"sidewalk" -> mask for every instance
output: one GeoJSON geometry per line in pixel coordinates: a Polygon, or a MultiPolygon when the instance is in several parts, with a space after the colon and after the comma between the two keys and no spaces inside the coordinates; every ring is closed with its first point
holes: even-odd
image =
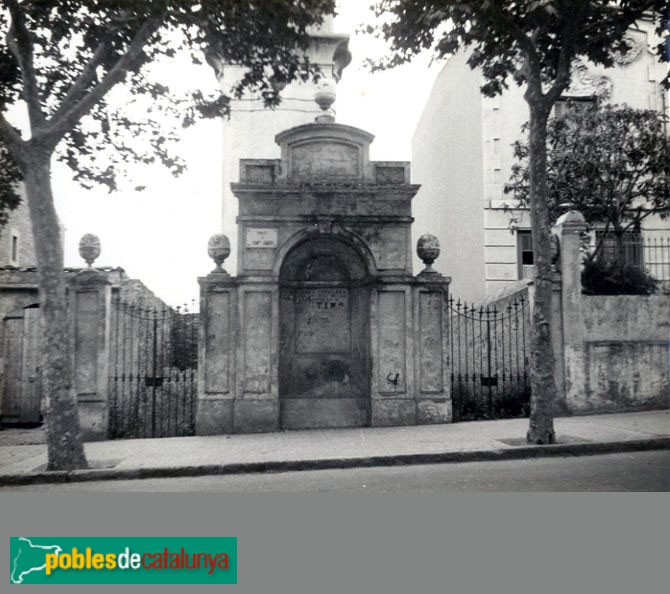
{"type": "Polygon", "coordinates": [[[528,419],[519,419],[405,427],[293,431],[264,434],[105,441],[86,443],[86,451],[91,469],[68,472],[45,472],[46,448],[44,444],[27,444],[26,430],[6,430],[0,433],[0,484],[145,478],[164,476],[187,476],[294,470],[489,460],[552,456],[589,455],[614,452],[670,448],[670,410],[648,412],[557,418],[555,422],[558,443],[550,446],[529,446],[525,442],[528,419]]]}

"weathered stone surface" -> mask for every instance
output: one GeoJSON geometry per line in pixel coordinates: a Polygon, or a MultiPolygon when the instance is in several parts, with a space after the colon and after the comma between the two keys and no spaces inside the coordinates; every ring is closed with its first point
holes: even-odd
{"type": "Polygon", "coordinates": [[[271,389],[271,324],[272,320],[271,305],[272,292],[268,291],[245,291],[243,295],[244,305],[243,334],[244,348],[243,387],[242,391],[246,394],[260,394],[269,393],[271,389]]]}
{"type": "Polygon", "coordinates": [[[202,398],[198,401],[196,417],[196,435],[209,435],[228,434],[233,433],[233,399],[227,399],[215,400],[202,398]]]}
{"type": "Polygon", "coordinates": [[[234,433],[249,433],[270,432],[279,430],[279,404],[277,400],[271,400],[264,399],[260,400],[237,400],[234,404],[234,433]]]}
{"type": "Polygon", "coordinates": [[[366,271],[365,264],[351,245],[331,238],[317,237],[298,246],[287,255],[281,270],[280,282],[289,285],[281,289],[280,306],[280,324],[281,342],[279,391],[283,409],[282,427],[308,427],[310,414],[315,426],[359,426],[368,422],[369,415],[364,405],[369,396],[369,289],[355,286],[355,280],[365,278],[366,271]],[[317,402],[326,400],[339,402],[317,402]]]}
{"type": "Polygon", "coordinates": [[[375,181],[379,184],[400,184],[409,183],[408,167],[402,162],[390,163],[376,163],[375,172],[375,181]]]}
{"type": "Polygon", "coordinates": [[[78,403],[78,410],[83,439],[86,441],[95,441],[108,439],[108,414],[106,401],[83,401],[80,399],[78,403]]]}
{"type": "Polygon", "coordinates": [[[228,279],[237,292],[230,303],[205,288],[209,282],[201,278],[205,327],[201,332],[208,346],[200,349],[201,365],[207,365],[207,391],[199,396],[207,411],[229,405],[206,403],[215,394],[227,393],[234,408],[234,426],[212,420],[199,412],[198,418],[211,430],[245,432],[300,428],[414,424],[418,422],[415,397],[430,396],[422,406],[422,423],[451,420],[449,405],[437,401],[449,397],[444,378],[444,313],[441,300],[429,294],[446,290],[450,280],[434,274],[430,280],[411,276],[411,202],[419,187],[410,184],[408,162],[369,162],[370,133],[334,123],[320,122],[287,130],[275,138],[281,149],[281,160],[243,160],[240,164],[240,182],[231,186],[239,201],[238,277],[228,279]],[[230,361],[222,360],[230,350],[220,342],[234,342],[233,328],[238,338],[230,361]]]}
{"type": "Polygon", "coordinates": [[[425,394],[434,393],[440,393],[444,390],[443,381],[444,354],[442,347],[442,340],[443,336],[442,329],[443,304],[444,298],[442,292],[419,292],[419,338],[420,348],[419,359],[420,391],[425,394]]]}
{"type": "Polygon", "coordinates": [[[205,314],[207,319],[208,331],[205,336],[207,356],[205,362],[205,389],[207,393],[227,393],[230,388],[230,364],[231,354],[235,347],[233,339],[235,334],[232,332],[230,315],[231,305],[231,292],[211,292],[208,297],[205,314]]]}
{"type": "Polygon", "coordinates": [[[421,399],[416,401],[416,424],[435,424],[448,423],[452,421],[452,400],[426,399],[421,399]]]}
{"type": "Polygon", "coordinates": [[[404,291],[379,291],[378,296],[378,376],[377,380],[379,394],[401,394],[406,392],[406,340],[407,336],[406,327],[406,295],[404,291]]]}
{"type": "Polygon", "coordinates": [[[77,292],[76,297],[75,351],[76,366],[75,371],[75,382],[77,393],[96,393],[98,377],[98,341],[99,305],[100,295],[98,290],[93,291],[77,292]]]}
{"type": "Polygon", "coordinates": [[[668,361],[668,353],[670,349],[670,341],[657,342],[641,341],[587,342],[585,353],[587,390],[584,399],[573,399],[574,412],[609,412],[667,407],[670,390],[670,365],[668,361]]]}
{"type": "Polygon", "coordinates": [[[303,354],[312,353],[349,353],[351,348],[351,331],[349,315],[350,311],[349,298],[349,289],[344,287],[300,289],[295,292],[295,313],[296,351],[303,354]]]}
{"type": "Polygon", "coordinates": [[[667,341],[670,336],[670,295],[659,295],[637,296],[630,295],[612,296],[593,296],[583,295],[582,300],[585,330],[589,341],[638,340],[667,341]]]}
{"type": "Polygon", "coordinates": [[[355,178],[360,177],[361,156],[359,147],[343,143],[328,141],[317,141],[304,143],[292,149],[291,155],[292,161],[292,177],[294,181],[319,179],[320,178],[355,178]]]}
{"type": "Polygon", "coordinates": [[[372,417],[371,422],[372,426],[391,426],[412,425],[416,424],[416,405],[413,399],[382,398],[384,399],[372,399],[372,417]]]}
{"type": "Polygon", "coordinates": [[[374,257],[376,265],[379,270],[407,270],[408,264],[408,245],[410,240],[409,223],[405,226],[375,225],[357,226],[353,228],[365,240],[374,257]]]}
{"type": "Polygon", "coordinates": [[[281,426],[286,429],[325,428],[359,427],[368,425],[370,416],[369,409],[369,399],[337,398],[292,398],[281,400],[281,426]]]}
{"type": "Polygon", "coordinates": [[[575,354],[581,355],[581,361],[570,360],[571,378],[584,374],[582,381],[586,387],[585,393],[575,395],[570,402],[575,412],[603,412],[668,407],[670,385],[670,295],[653,295],[649,296],[583,296],[584,348],[575,354]]]}
{"type": "Polygon", "coordinates": [[[582,214],[572,211],[560,218],[552,232],[560,239],[560,282],[555,282],[555,289],[560,289],[560,308],[554,308],[554,333],[563,339],[557,353],[564,372],[558,387],[564,384],[565,406],[571,413],[599,413],[667,407],[670,390],[670,333],[670,295],[634,296],[587,296],[582,294],[581,275],[580,232],[586,228],[582,214]]]}

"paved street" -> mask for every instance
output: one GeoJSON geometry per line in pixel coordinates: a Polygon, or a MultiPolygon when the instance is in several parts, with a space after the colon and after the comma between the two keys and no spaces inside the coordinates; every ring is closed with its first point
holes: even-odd
{"type": "Polygon", "coordinates": [[[332,491],[359,492],[429,492],[452,491],[670,491],[670,450],[593,456],[453,464],[444,464],[381,468],[364,468],[242,475],[89,482],[57,484],[42,484],[1,489],[27,491],[68,491],[117,492],[138,491],[193,492],[324,492],[332,491]]]}

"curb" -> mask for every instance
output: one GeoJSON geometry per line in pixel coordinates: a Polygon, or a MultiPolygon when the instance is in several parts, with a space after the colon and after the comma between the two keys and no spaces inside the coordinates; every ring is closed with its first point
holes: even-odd
{"type": "Polygon", "coordinates": [[[0,486],[10,486],[49,483],[64,483],[75,482],[187,477],[213,475],[252,474],[257,473],[341,469],[369,467],[385,467],[409,465],[527,459],[534,458],[597,455],[602,454],[670,449],[670,436],[637,440],[614,442],[559,444],[536,446],[523,446],[500,449],[451,452],[369,456],[349,458],[332,458],[309,460],[294,460],[202,465],[171,467],[154,467],[119,469],[91,469],[67,471],[44,471],[26,474],[0,475],[0,486]]]}

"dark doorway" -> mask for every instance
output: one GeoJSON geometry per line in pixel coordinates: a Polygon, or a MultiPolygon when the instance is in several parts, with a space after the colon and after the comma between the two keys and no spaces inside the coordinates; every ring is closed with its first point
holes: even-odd
{"type": "Polygon", "coordinates": [[[282,428],[294,429],[303,428],[356,427],[370,425],[369,290],[365,263],[355,248],[342,240],[326,236],[306,241],[295,248],[287,255],[280,272],[280,339],[279,384],[282,428]]]}

